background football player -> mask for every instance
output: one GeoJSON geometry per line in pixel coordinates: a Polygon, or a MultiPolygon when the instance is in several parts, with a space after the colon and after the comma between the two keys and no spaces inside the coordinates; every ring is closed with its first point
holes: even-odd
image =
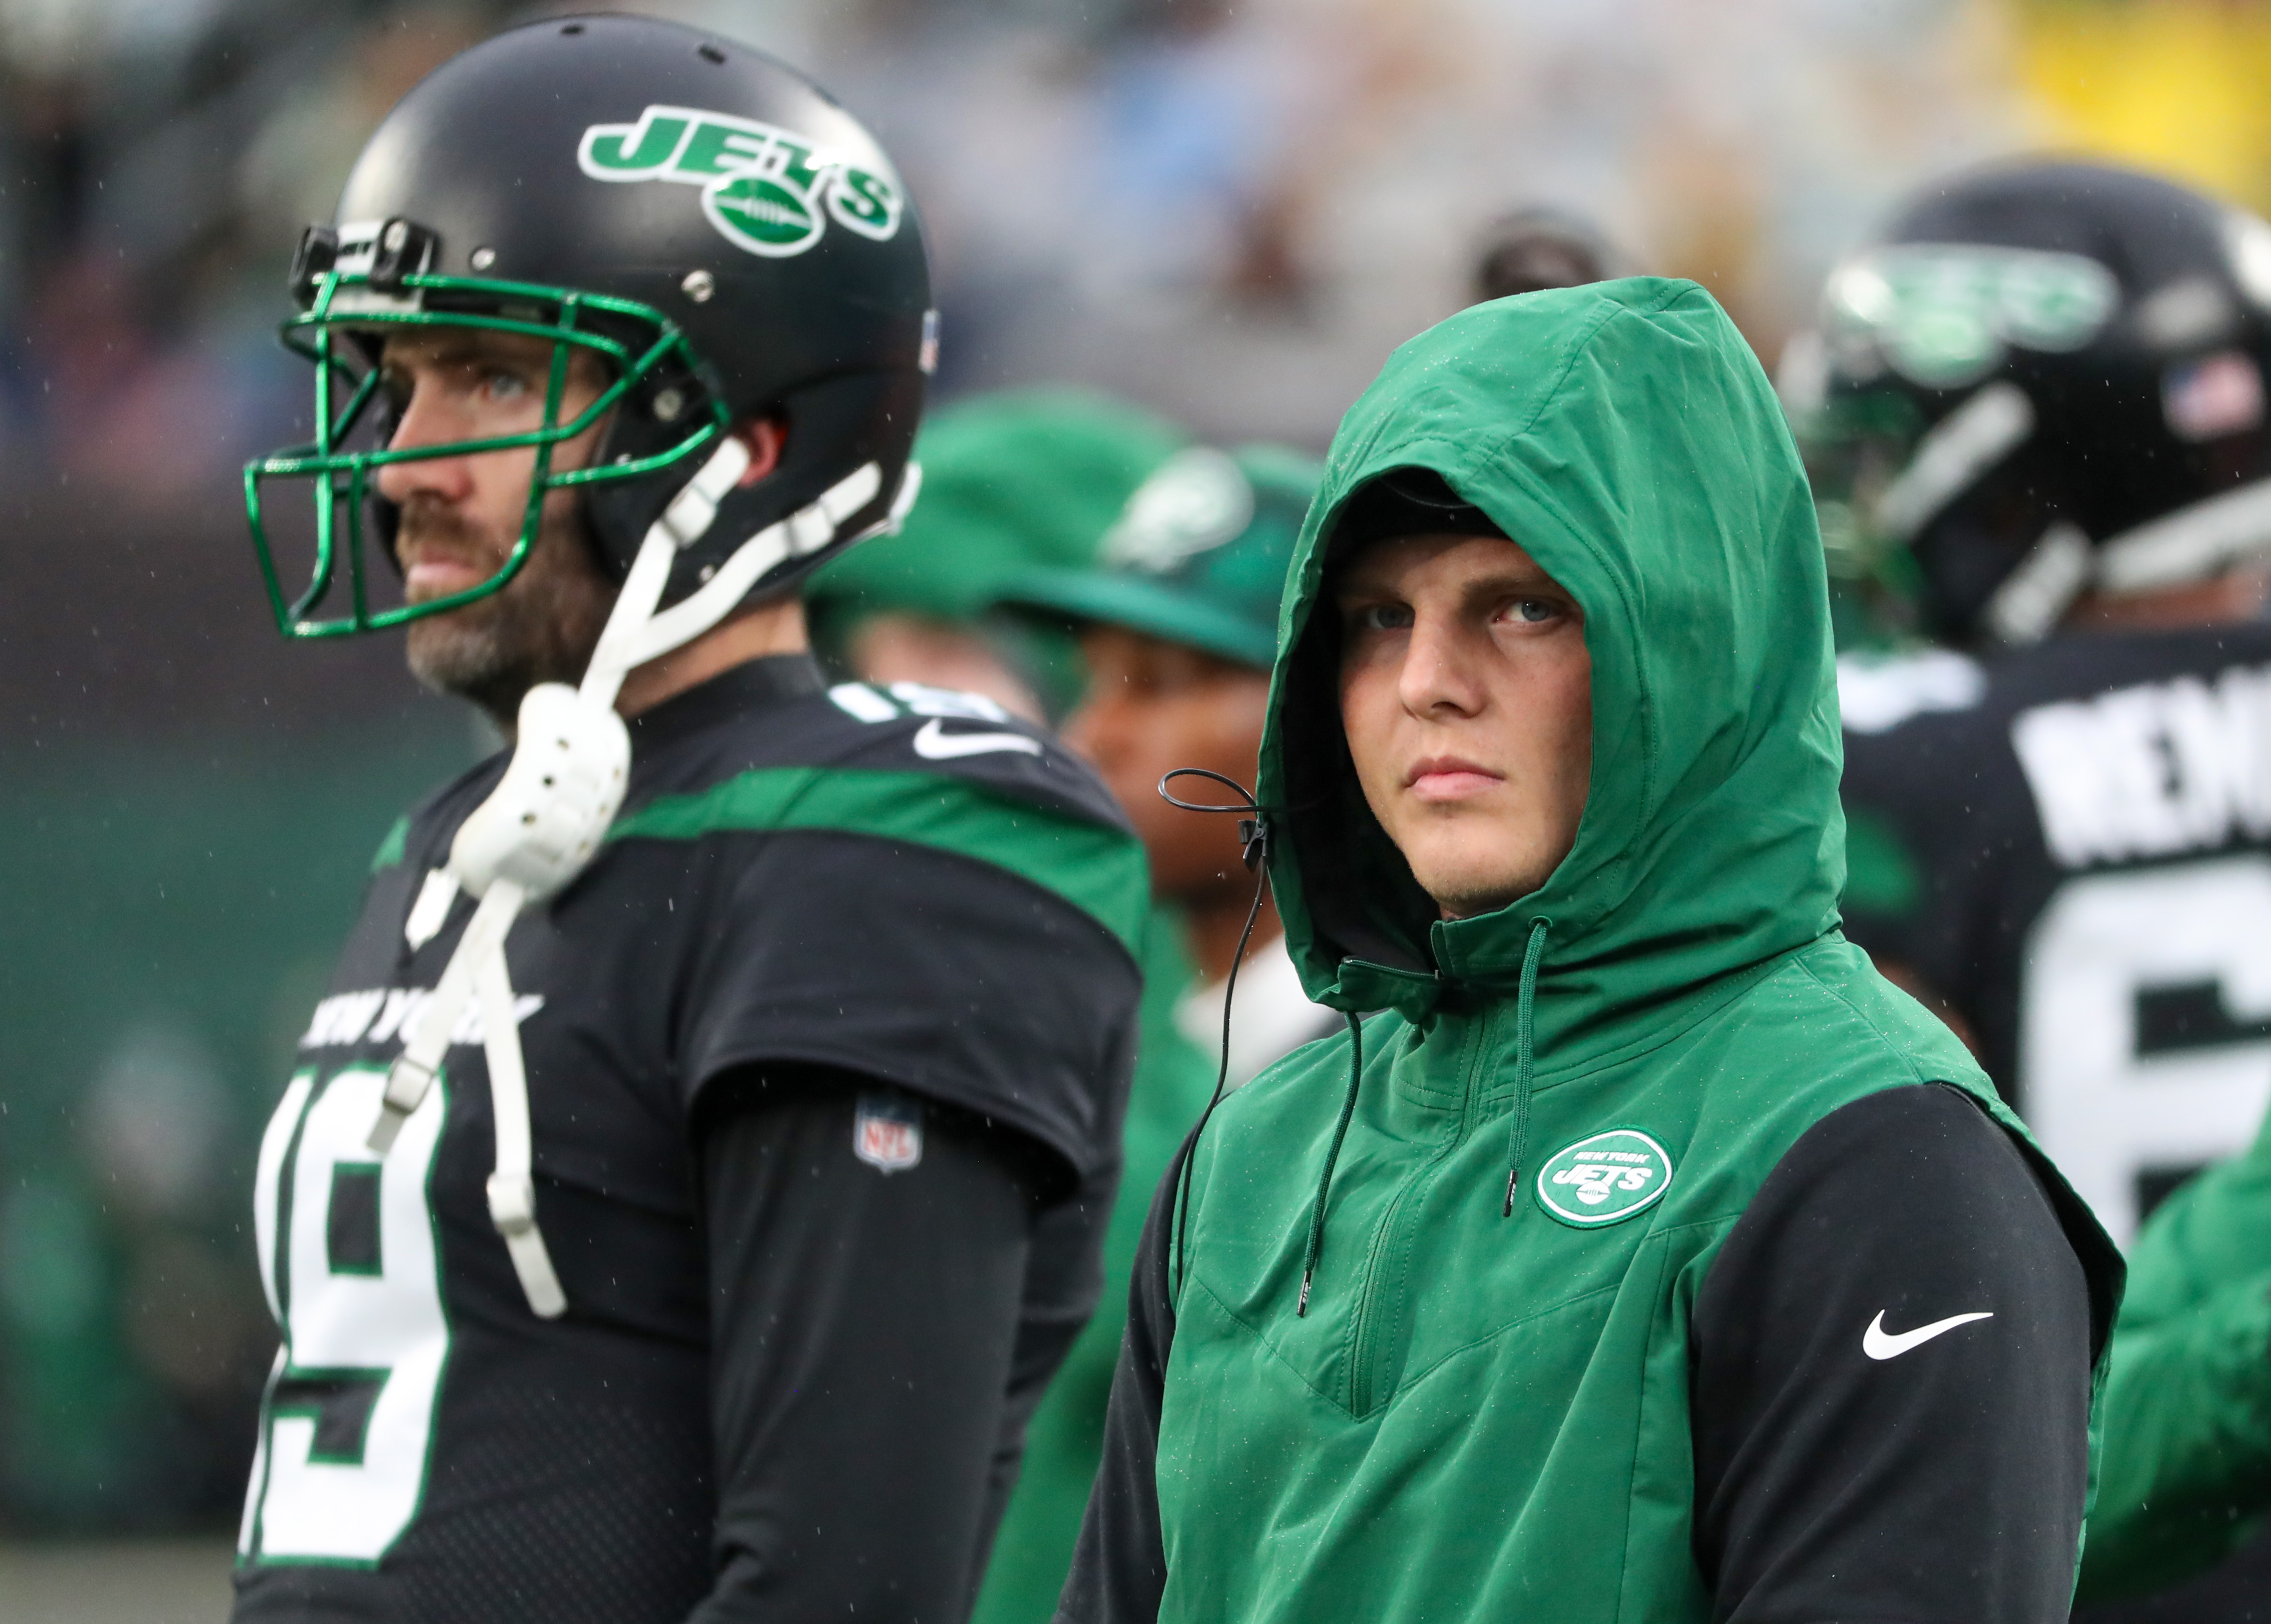
{"type": "MultiPolygon", "coordinates": [[[[1081,568],[1040,562],[1001,587],[1002,602],[1051,624],[1079,627],[1089,688],[1066,724],[1065,741],[1096,765],[1139,830],[1151,861],[1157,911],[1146,942],[1143,1050],[1126,1126],[1124,1183],[1106,1242],[1105,1296],[1035,1416],[1026,1464],[982,1590],[977,1624],[1043,1624],[1054,1614],[1103,1446],[1106,1408],[1123,1331],[1135,1254],[1155,1186],[1214,1091],[1222,1065],[1225,987],[1255,898],[1255,876],[1243,866],[1234,822],[1173,808],[1158,793],[1162,775],[1179,767],[1210,768],[1250,786],[1257,764],[1281,585],[1320,469],[1311,458],[1261,445],[1230,453],[1202,444],[1165,456],[1108,525],[1093,533],[1081,568]]],[[[1307,1001],[1284,948],[1283,929],[1264,894],[1237,984],[1225,1082],[1232,1089],[1286,1052],[1337,1028],[1337,1017],[1307,1001]]],[[[1187,801],[1228,801],[1229,791],[1187,778],[1173,786],[1187,801]]]]}
{"type": "Polygon", "coordinates": [[[1876,580],[1909,583],[1919,630],[1955,648],[1888,661],[1849,660],[1843,676],[1850,877],[1843,907],[1848,933],[1971,1041],[1995,1081],[2116,1237],[2126,1244],[2153,1203],[2194,1170],[2248,1144],[2271,1090],[2271,627],[2261,622],[2271,515],[2265,368],[2271,360],[2271,226],[2148,175],[2069,162],[1992,168],[1931,189],[1834,274],[1827,288],[1812,431],[1827,539],[1876,580]]]}
{"type": "Polygon", "coordinates": [[[1058,722],[1079,699],[1083,679],[1076,642],[1069,632],[998,609],[1003,585],[1037,568],[1084,566],[1138,486],[1189,438],[1177,425],[1129,403],[1086,389],[1042,387],[990,391],[963,399],[927,417],[916,443],[923,483],[922,501],[897,534],[881,537],[833,559],[815,575],[805,594],[815,648],[823,661],[871,683],[906,680],[987,694],[1016,714],[1058,722]]]}
{"type": "MultiPolygon", "coordinates": [[[[1186,1037],[1212,1054],[1221,1046],[1225,988],[1244,935],[1255,889],[1228,823],[1175,808],[1157,793],[1162,777],[1178,767],[1205,768],[1251,786],[1258,763],[1280,596],[1299,527],[1322,473],[1315,459],[1284,448],[1255,444],[1229,451],[1194,445],[1165,462],[1129,502],[1087,568],[1035,570],[1006,588],[1009,601],[1069,619],[1079,627],[1090,688],[1064,727],[1066,742],[1097,766],[1144,838],[1157,893],[1183,915],[1200,980],[1180,1002],[1177,1020],[1186,1037]]],[[[1285,950],[1283,927],[1265,892],[1238,981],[1231,1017],[1228,1086],[1235,1088],[1295,1047],[1338,1030],[1337,1017],[1307,999],[1285,950]]],[[[1232,797],[1196,779],[1172,786],[1180,799],[1207,802],[1232,797]]]]}
{"type": "Polygon", "coordinates": [[[958,1618],[968,1606],[1031,1407],[1091,1306],[1131,1055],[1146,877],[1140,849],[1093,776],[990,701],[916,686],[826,685],[807,650],[797,583],[814,565],[905,510],[932,332],[920,233],[889,160],[837,103],[789,69],[727,41],[648,20],[597,17],[530,25],[466,52],[413,90],[372,138],[329,227],[303,240],[287,338],[316,364],[316,442],[247,470],[255,531],[279,622],[302,637],[406,623],[412,669],[488,712],[515,741],[398,823],[260,1151],[256,1208],[263,1276],[281,1337],[239,1544],[239,1619],[958,1618]],[[301,598],[282,595],[280,488],[315,483],[315,577],[301,598]],[[401,580],[363,560],[365,531],[401,580]]]}

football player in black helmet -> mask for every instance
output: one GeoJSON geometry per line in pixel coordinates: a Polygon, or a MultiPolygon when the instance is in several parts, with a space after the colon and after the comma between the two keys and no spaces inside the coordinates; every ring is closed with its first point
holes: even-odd
{"type": "MultiPolygon", "coordinates": [[[[2271,626],[2262,618],[2271,540],[2271,224],[2161,179],[2095,164],[2035,161],[1990,168],[1931,187],[1830,277],[1801,425],[1809,431],[1827,543],[1847,576],[1895,586],[1919,629],[1953,647],[1889,659],[1849,658],[1842,671],[1848,841],[1847,933],[1970,1039],[1996,1084],[2125,1246],[2157,1200],[2193,1171],[2246,1147],[2271,1097],[2271,626]]],[[[2188,1616],[2226,1616],[2198,1596],[2188,1616]]]]}
{"type": "Polygon", "coordinates": [[[513,744],[404,816],[378,853],[364,907],[261,1146],[255,1200],[260,1267],[280,1335],[239,1544],[238,1619],[630,1620],[962,1617],[1015,1471],[1025,1418],[1092,1303],[1132,1050],[1146,869],[1123,816],[1087,770],[988,700],[910,684],[827,686],[808,650],[797,585],[815,564],[904,514],[920,478],[908,458],[935,339],[920,227],[891,162],[848,113],[793,70],[729,41],[651,19],[599,16],[530,24],[464,53],[410,93],[369,141],[331,223],[302,242],[286,340],[314,363],[316,441],[249,466],[246,495],[272,606],[287,635],[322,637],[406,623],[413,670],[505,725],[513,744]],[[312,487],[311,578],[285,587],[292,486],[312,487]]]}

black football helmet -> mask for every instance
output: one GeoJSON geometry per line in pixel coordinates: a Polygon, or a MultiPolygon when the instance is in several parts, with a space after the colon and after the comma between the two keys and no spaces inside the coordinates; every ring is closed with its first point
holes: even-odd
{"type": "Polygon", "coordinates": [[[2031,161],[1992,167],[1932,186],[1901,209],[1878,241],[1837,266],[1825,290],[1819,331],[1793,346],[1783,379],[1814,475],[1833,573],[1892,586],[1912,604],[1917,629],[1936,639],[1972,645],[2024,644],[2045,636],[2085,591],[2136,592],[2208,578],[2271,549],[2271,432],[2266,427],[2266,369],[2271,366],[2271,224],[2163,179],[2091,163],[2031,161]]]}
{"type": "Polygon", "coordinates": [[[1478,250],[1471,280],[1471,294],[1478,302],[1548,289],[1580,286],[1632,274],[1626,255],[1589,220],[1552,207],[1534,206],[1516,210],[1493,221],[1485,233],[1478,250]]]}
{"type": "Polygon", "coordinates": [[[774,595],[860,536],[890,523],[914,494],[908,458],[937,343],[922,232],[893,165],[871,136],[820,86],[766,55],[726,39],[648,18],[595,16],[542,21],[504,33],[448,62],[407,94],[374,134],[349,177],[334,223],[309,227],[294,260],[286,344],[316,363],[316,442],[254,461],[244,473],[248,509],[272,608],[287,636],[322,637],[383,628],[499,591],[518,570],[534,540],[546,490],[577,487],[601,560],[621,578],[650,529],[703,466],[728,426],[754,413],[779,412],[788,428],[781,463],[762,480],[717,495],[715,519],[677,557],[664,600],[680,599],[712,577],[746,540],[783,520],[794,544],[752,584],[749,596],[774,595]],[[482,585],[429,603],[375,608],[363,559],[365,528],[376,530],[391,562],[394,515],[369,476],[387,461],[536,447],[524,533],[503,569],[482,585]],[[387,332],[402,327],[481,327],[554,339],[552,380],[543,428],[529,434],[391,451],[375,361],[387,332]],[[264,510],[264,487],[279,479],[314,482],[314,579],[296,599],[285,595],[264,510]],[[570,346],[603,356],[612,384],[570,421],[560,418],[570,346]],[[605,417],[606,432],[586,467],[554,472],[551,450],[605,417]],[[345,558],[346,602],[319,618],[345,558]]]}

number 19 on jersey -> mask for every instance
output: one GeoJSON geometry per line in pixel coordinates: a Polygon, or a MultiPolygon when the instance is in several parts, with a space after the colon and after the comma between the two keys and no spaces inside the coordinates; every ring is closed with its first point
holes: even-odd
{"type": "Polygon", "coordinates": [[[240,1561],[374,1565],[413,1522],[423,1500],[437,1397],[451,1339],[440,1292],[439,1244],[430,1205],[429,1181],[446,1111],[445,1088],[433,1089],[382,1162],[364,1143],[378,1112],[383,1072],[356,1066],[319,1083],[314,1070],[294,1076],[264,1134],[257,1163],[256,1225],[261,1278],[283,1340],[264,1396],[258,1446],[240,1535],[240,1561]]]}

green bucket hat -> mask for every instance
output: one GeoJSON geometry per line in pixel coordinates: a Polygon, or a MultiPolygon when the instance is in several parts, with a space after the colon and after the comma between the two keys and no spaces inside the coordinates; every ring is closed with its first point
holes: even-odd
{"type": "Polygon", "coordinates": [[[1322,463],[1289,448],[1252,444],[1229,452],[1205,446],[1189,447],[1165,459],[1129,498],[1085,567],[1039,566],[1015,578],[1000,595],[1002,602],[1083,621],[1119,625],[1265,670],[1274,662],[1280,599],[1304,516],[1322,478],[1322,463]]]}
{"type": "Polygon", "coordinates": [[[1036,569],[1084,566],[1138,486],[1188,441],[1185,434],[1161,418],[1097,394],[1068,388],[1004,391],[972,399],[935,413],[917,441],[914,457],[923,469],[921,493],[897,534],[873,537],[818,570],[805,593],[824,617],[849,619],[874,612],[905,612],[952,622],[975,619],[1000,600],[1004,585],[1036,569]]]}

